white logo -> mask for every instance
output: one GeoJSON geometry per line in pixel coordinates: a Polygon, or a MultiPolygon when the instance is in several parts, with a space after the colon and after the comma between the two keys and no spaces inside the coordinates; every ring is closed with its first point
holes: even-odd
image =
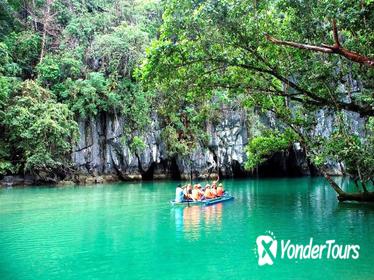
{"type": "Polygon", "coordinates": [[[276,257],[277,251],[277,240],[275,240],[273,233],[269,232],[270,235],[262,235],[257,237],[256,241],[258,253],[258,264],[261,266],[266,264],[271,265],[273,264],[276,257]]]}
{"type": "Polygon", "coordinates": [[[263,235],[258,236],[256,240],[258,259],[258,265],[262,266],[266,264],[269,265],[273,265],[277,255],[278,245],[279,243],[279,259],[286,259],[303,260],[308,259],[338,259],[342,260],[349,259],[358,259],[360,247],[358,244],[340,244],[333,240],[327,240],[322,243],[316,243],[312,237],[311,237],[307,243],[295,243],[290,240],[281,240],[278,242],[272,232],[268,231],[263,235]]]}

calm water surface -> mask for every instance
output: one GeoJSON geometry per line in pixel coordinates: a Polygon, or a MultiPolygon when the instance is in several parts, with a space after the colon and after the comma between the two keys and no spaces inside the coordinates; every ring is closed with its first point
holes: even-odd
{"type": "Polygon", "coordinates": [[[208,207],[171,207],[168,202],[174,196],[175,182],[127,183],[79,187],[48,188],[0,189],[0,279],[222,279],[373,279],[374,235],[374,208],[371,204],[361,205],[353,203],[338,204],[335,194],[321,178],[300,178],[296,179],[231,180],[224,181],[227,189],[235,196],[236,200],[208,207]],[[359,260],[287,260],[277,258],[272,266],[258,266],[256,254],[256,238],[268,230],[273,231],[277,239],[290,239],[296,243],[307,244],[312,236],[317,244],[333,238],[340,244],[359,244],[361,248],[359,260]]]}

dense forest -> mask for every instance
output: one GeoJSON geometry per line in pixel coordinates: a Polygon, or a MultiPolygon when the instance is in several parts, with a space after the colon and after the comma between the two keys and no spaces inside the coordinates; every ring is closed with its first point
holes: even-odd
{"type": "Polygon", "coordinates": [[[156,35],[161,19],[161,6],[151,1],[80,1],[47,1],[2,1],[0,7],[1,19],[0,42],[1,56],[0,80],[1,88],[1,131],[0,170],[1,174],[24,172],[65,172],[71,167],[69,154],[78,136],[76,121],[78,117],[87,117],[105,111],[109,111],[126,116],[130,124],[129,129],[141,129],[147,123],[153,93],[143,91],[140,85],[135,80],[135,69],[144,56],[145,49],[156,35]]]}
{"type": "Polygon", "coordinates": [[[152,115],[157,114],[163,127],[162,136],[170,154],[188,156],[198,144],[207,142],[206,124],[219,118],[219,109],[226,106],[238,106],[252,115],[270,114],[276,122],[275,126],[258,128],[246,147],[246,169],[251,170],[262,164],[275,153],[286,149],[298,142],[309,160],[328,181],[337,193],[339,200],[373,200],[374,156],[374,0],[295,1],[167,0],[163,1],[99,0],[20,0],[0,2],[0,175],[25,173],[38,174],[67,174],[75,171],[70,155],[79,136],[77,120],[106,112],[126,118],[125,140],[134,151],[141,150],[144,145],[141,132],[148,129],[152,115]],[[330,161],[338,162],[355,183],[358,192],[347,193],[332,179],[326,170],[326,166],[330,161]],[[333,132],[328,134],[315,133],[321,111],[334,115],[333,132]]]}

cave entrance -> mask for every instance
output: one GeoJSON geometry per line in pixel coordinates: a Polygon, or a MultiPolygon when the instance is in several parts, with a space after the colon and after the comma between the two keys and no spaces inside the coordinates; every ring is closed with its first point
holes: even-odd
{"type": "Polygon", "coordinates": [[[232,170],[232,174],[233,178],[244,178],[249,176],[248,172],[246,172],[242,166],[238,161],[234,160],[232,160],[231,168],[232,170]]]}
{"type": "Polygon", "coordinates": [[[142,174],[142,180],[147,181],[153,180],[154,176],[155,166],[156,168],[156,164],[154,161],[150,166],[147,171],[143,172],[142,172],[141,176],[142,174]]]}
{"type": "Polygon", "coordinates": [[[171,160],[170,167],[170,176],[172,180],[181,180],[181,173],[177,163],[176,158],[174,158],[171,160]]]}
{"type": "Polygon", "coordinates": [[[303,170],[303,167],[298,163],[298,159],[300,159],[301,155],[295,153],[294,149],[290,148],[287,152],[278,152],[274,154],[266,161],[259,166],[254,172],[255,175],[259,177],[297,177],[306,175],[310,172],[308,166],[307,170],[303,170]]]}

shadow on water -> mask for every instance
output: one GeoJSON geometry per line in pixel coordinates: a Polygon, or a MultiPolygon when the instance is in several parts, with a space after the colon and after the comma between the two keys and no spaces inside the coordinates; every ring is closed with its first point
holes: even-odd
{"type": "Polygon", "coordinates": [[[374,204],[369,202],[340,202],[336,208],[336,211],[339,212],[347,212],[358,211],[362,213],[373,213],[374,209],[374,204]]]}

